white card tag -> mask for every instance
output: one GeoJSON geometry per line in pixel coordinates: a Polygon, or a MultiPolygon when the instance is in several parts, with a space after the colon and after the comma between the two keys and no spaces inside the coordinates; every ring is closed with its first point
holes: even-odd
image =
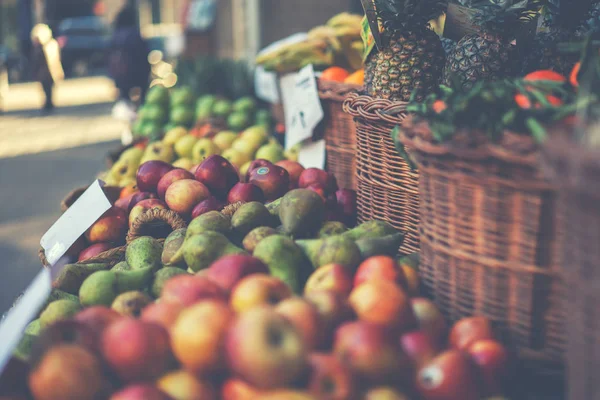
{"type": "Polygon", "coordinates": [[[50,294],[52,278],[49,270],[44,267],[38,274],[12,309],[11,308],[2,322],[0,324],[0,343],[3,343],[0,347],[0,375],[10,359],[15,348],[18,344],[26,327],[36,315],[50,294]]]}
{"type": "Polygon", "coordinates": [[[305,168],[315,168],[324,169],[326,160],[326,149],[325,140],[320,140],[313,142],[309,141],[303,145],[299,151],[298,158],[298,162],[305,168]]]}
{"type": "Polygon", "coordinates": [[[81,235],[111,207],[111,203],[104,194],[99,180],[96,180],[63,214],[42,237],[40,243],[45,252],[46,259],[52,267],[65,253],[81,235]]]}
{"type": "Polygon", "coordinates": [[[286,148],[288,149],[301,142],[312,137],[313,131],[319,123],[324,118],[324,113],[318,93],[317,82],[312,64],[305,67],[294,76],[295,82],[291,95],[292,99],[288,102],[289,112],[286,109],[286,148]]]}
{"type": "Polygon", "coordinates": [[[268,72],[261,66],[257,66],[255,70],[255,90],[257,97],[261,99],[270,103],[274,104],[279,102],[279,94],[277,86],[277,77],[276,73],[272,72],[268,72]]]}

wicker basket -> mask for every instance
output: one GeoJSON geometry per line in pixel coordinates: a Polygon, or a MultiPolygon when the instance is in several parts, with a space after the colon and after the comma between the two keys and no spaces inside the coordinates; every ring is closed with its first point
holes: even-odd
{"type": "Polygon", "coordinates": [[[345,84],[333,81],[327,81],[319,80],[318,85],[319,95],[325,112],[324,135],[326,143],[327,157],[327,169],[335,176],[340,187],[357,190],[356,165],[356,130],[354,121],[352,116],[343,111],[342,104],[346,96],[361,89],[358,85],[345,84]]]}
{"type": "Polygon", "coordinates": [[[386,100],[376,100],[369,96],[354,93],[347,96],[343,104],[343,110],[354,118],[356,126],[357,150],[358,216],[359,222],[375,219],[389,222],[397,229],[405,232],[406,236],[403,244],[400,248],[400,254],[410,254],[419,250],[419,214],[418,175],[398,153],[391,138],[391,130],[404,119],[406,103],[393,102],[386,100]]]}
{"type": "Polygon", "coordinates": [[[564,316],[562,306],[563,287],[557,259],[556,189],[542,177],[538,169],[538,147],[529,137],[506,132],[503,143],[496,145],[489,144],[483,135],[472,132],[456,135],[473,142],[457,147],[458,139],[448,145],[432,144],[421,125],[413,126],[408,118],[403,125],[400,140],[410,151],[419,168],[420,222],[421,239],[420,274],[426,291],[451,321],[474,315],[485,315],[497,324],[503,339],[507,344],[516,348],[524,359],[542,361],[550,370],[560,366],[564,348],[564,316]]]}
{"type": "Polygon", "coordinates": [[[600,152],[582,148],[562,136],[553,135],[544,150],[544,158],[547,174],[559,187],[559,220],[564,236],[561,257],[563,267],[563,277],[568,291],[565,297],[567,337],[566,357],[568,376],[568,398],[572,400],[587,399],[600,399],[600,383],[597,379],[597,372],[600,367],[600,253],[600,175],[600,152]]]}
{"type": "MultiPolygon", "coordinates": [[[[60,204],[61,210],[63,212],[67,210],[89,187],[81,187],[73,190],[67,194],[60,204]]],[[[119,198],[122,188],[115,186],[103,186],[102,188],[109,201],[113,204],[119,198]]]]}

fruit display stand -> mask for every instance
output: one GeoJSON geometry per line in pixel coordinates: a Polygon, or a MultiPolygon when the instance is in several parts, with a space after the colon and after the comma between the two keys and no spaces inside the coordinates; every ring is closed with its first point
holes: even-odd
{"type": "Polygon", "coordinates": [[[357,179],[358,217],[360,221],[375,219],[386,221],[392,224],[396,229],[406,232],[406,239],[399,251],[402,254],[409,254],[419,250],[419,215],[418,172],[412,169],[405,159],[398,154],[391,137],[392,129],[404,120],[406,103],[377,99],[362,94],[350,94],[343,103],[344,111],[354,118],[356,129],[357,152],[356,157],[357,179]]]}
{"type": "Polygon", "coordinates": [[[361,86],[320,79],[318,83],[319,96],[325,112],[324,121],[324,136],[326,143],[327,170],[336,176],[339,186],[357,190],[356,165],[356,130],[353,118],[342,110],[342,104],[347,95],[360,90],[361,86]]]}

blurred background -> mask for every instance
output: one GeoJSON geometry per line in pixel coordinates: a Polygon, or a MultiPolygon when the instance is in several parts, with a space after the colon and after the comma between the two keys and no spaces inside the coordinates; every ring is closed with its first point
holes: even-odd
{"type": "Polygon", "coordinates": [[[363,12],[359,0],[304,0],[300,2],[271,0],[0,0],[0,277],[0,312],[6,311],[41,267],[37,256],[40,237],[60,215],[59,201],[73,188],[87,185],[104,167],[105,154],[117,146],[128,123],[113,116],[113,109],[118,98],[118,91],[109,75],[108,53],[118,13],[127,5],[135,11],[135,22],[150,51],[151,79],[158,79],[167,86],[176,84],[175,65],[177,61],[211,55],[218,57],[252,61],[260,48],[296,32],[304,32],[342,11],[363,12]],[[53,86],[53,112],[44,112],[44,93],[36,75],[36,62],[32,58],[34,44],[31,37],[32,29],[38,24],[48,25],[59,48],[65,78],[53,86]],[[215,5],[214,15],[206,9],[215,5]]]}

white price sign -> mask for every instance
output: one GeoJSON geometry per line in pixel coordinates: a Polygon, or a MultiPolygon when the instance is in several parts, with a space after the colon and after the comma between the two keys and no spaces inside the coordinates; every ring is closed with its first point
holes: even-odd
{"type": "Polygon", "coordinates": [[[326,149],[325,140],[319,140],[315,142],[309,141],[305,143],[299,151],[298,158],[298,162],[305,168],[315,168],[324,169],[326,160],[326,149]]]}
{"type": "Polygon", "coordinates": [[[272,72],[268,72],[261,66],[257,66],[255,70],[255,91],[257,96],[261,99],[270,103],[274,104],[279,102],[279,94],[277,86],[277,77],[276,73],[272,72]]]}
{"type": "MultiPolygon", "coordinates": [[[[286,148],[290,148],[297,144],[302,142],[307,139],[312,137],[313,131],[319,123],[324,118],[324,113],[318,93],[317,82],[312,64],[305,67],[294,76],[294,84],[286,82],[285,89],[287,92],[285,96],[289,99],[284,103],[286,124],[286,148]]],[[[285,86],[282,83],[282,92],[285,86]]]]}

